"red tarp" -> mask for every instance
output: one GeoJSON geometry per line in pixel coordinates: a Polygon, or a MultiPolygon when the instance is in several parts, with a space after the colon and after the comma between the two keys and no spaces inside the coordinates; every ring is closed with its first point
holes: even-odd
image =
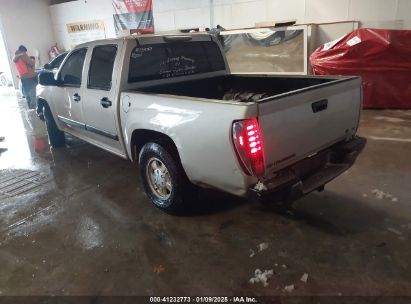
{"type": "Polygon", "coordinates": [[[360,75],[363,79],[364,101],[364,108],[371,108],[411,109],[411,31],[399,30],[359,29],[346,36],[340,40],[326,44],[315,51],[310,58],[315,75],[360,75]]]}

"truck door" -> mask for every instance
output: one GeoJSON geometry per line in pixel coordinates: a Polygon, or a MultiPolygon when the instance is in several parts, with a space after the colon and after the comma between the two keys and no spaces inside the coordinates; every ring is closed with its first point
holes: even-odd
{"type": "Polygon", "coordinates": [[[86,129],[91,140],[96,140],[106,148],[115,152],[121,152],[121,147],[119,136],[119,131],[117,128],[116,111],[117,107],[117,88],[116,83],[117,79],[113,77],[113,72],[115,64],[119,64],[117,57],[119,45],[115,44],[110,44],[106,45],[98,45],[93,48],[88,72],[87,89],[85,89],[83,108],[86,122],[86,129]]]}
{"type": "Polygon", "coordinates": [[[82,48],[72,52],[64,63],[58,75],[60,85],[55,89],[56,95],[54,97],[57,103],[53,104],[59,121],[76,133],[85,127],[85,121],[83,116],[82,103],[82,98],[83,68],[87,50],[87,48],[82,48]]]}

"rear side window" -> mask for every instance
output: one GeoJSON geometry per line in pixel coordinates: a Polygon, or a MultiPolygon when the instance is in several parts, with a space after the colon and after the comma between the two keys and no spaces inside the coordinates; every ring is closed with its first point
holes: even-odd
{"type": "Polygon", "coordinates": [[[73,52],[66,61],[63,66],[61,72],[60,77],[64,85],[69,86],[80,87],[82,80],[82,72],[87,49],[82,49],[73,52]]]}
{"type": "Polygon", "coordinates": [[[128,83],[143,81],[165,79],[197,74],[220,71],[226,69],[224,59],[218,46],[215,42],[200,42],[178,42],[159,44],[154,44],[135,47],[131,53],[128,83]]]}
{"type": "Polygon", "coordinates": [[[88,84],[88,88],[94,89],[111,90],[113,69],[117,51],[117,46],[113,45],[106,45],[104,46],[98,46],[94,48],[90,65],[88,84]]]}

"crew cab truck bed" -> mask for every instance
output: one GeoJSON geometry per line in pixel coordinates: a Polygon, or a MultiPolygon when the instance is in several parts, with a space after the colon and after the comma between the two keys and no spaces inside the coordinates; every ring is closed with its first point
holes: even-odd
{"type": "Polygon", "coordinates": [[[38,90],[38,113],[46,118],[51,143],[58,147],[64,144],[64,132],[70,133],[111,152],[139,163],[139,170],[147,195],[156,206],[168,212],[182,211],[190,200],[192,185],[217,189],[239,196],[255,194],[259,197],[285,189],[292,199],[320,188],[352,165],[365,144],[365,140],[356,137],[361,108],[361,79],[356,77],[317,77],[250,75],[230,75],[225,57],[216,39],[207,35],[186,36],[147,36],[89,43],[81,46],[69,54],[56,76],[41,75],[38,90]],[[65,78],[67,64],[76,76],[76,86],[64,84],[73,80],[73,74],[65,78]],[[79,57],[74,65],[69,59],[75,56],[79,57]]]}

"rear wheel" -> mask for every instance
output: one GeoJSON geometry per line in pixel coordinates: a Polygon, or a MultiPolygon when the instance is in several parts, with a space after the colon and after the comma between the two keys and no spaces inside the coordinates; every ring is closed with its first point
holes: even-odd
{"type": "Polygon", "coordinates": [[[139,156],[139,167],[140,173],[146,193],[155,206],[164,211],[171,214],[183,214],[187,209],[191,186],[187,179],[183,169],[177,157],[170,151],[172,149],[166,149],[167,144],[163,143],[149,142],[142,149],[139,156]]]}
{"type": "Polygon", "coordinates": [[[65,145],[65,137],[64,132],[60,131],[57,126],[52,115],[51,111],[47,105],[45,105],[43,111],[46,124],[50,143],[53,148],[57,148],[64,147],[65,145]]]}

